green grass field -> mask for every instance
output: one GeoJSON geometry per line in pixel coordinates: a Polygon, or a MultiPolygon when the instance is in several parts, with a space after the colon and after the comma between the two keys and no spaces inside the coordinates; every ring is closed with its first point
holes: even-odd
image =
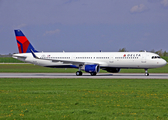
{"type": "Polygon", "coordinates": [[[160,80],[142,79],[144,80],[136,79],[22,79],[8,78],[4,79],[0,78],[0,119],[11,120],[26,119],[35,120],[39,119],[58,120],[136,120],[164,120],[168,119],[168,80],[160,80]]]}
{"type": "Polygon", "coordinates": [[[0,57],[0,63],[23,63],[23,62],[18,60],[11,57],[0,57]]]}
{"type": "MultiPolygon", "coordinates": [[[[0,64],[0,70],[1,74],[3,72],[7,72],[22,73],[77,73],[75,72],[79,70],[77,69],[73,69],[67,68],[69,69],[61,68],[48,68],[35,65],[31,64],[0,64]]],[[[165,66],[160,68],[153,69],[149,69],[148,72],[151,73],[168,73],[168,65],[165,66]]],[[[121,69],[120,73],[143,73],[145,72],[144,69],[121,69]]],[[[103,73],[107,72],[103,70],[99,71],[102,73],[103,71],[103,73]]]]}
{"type": "Polygon", "coordinates": [[[162,58],[166,60],[168,63],[168,56],[163,56],[162,58]]]}

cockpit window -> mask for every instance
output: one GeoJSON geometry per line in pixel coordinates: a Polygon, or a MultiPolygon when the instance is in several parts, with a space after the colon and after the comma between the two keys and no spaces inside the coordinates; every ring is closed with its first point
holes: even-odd
{"type": "Polygon", "coordinates": [[[160,59],[162,57],[158,56],[152,56],[152,59],[160,59]]]}

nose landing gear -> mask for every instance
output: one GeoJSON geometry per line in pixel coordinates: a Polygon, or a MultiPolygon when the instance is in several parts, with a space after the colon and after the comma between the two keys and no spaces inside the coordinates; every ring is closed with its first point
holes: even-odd
{"type": "Polygon", "coordinates": [[[145,69],[145,76],[149,76],[148,69],[145,69]]]}

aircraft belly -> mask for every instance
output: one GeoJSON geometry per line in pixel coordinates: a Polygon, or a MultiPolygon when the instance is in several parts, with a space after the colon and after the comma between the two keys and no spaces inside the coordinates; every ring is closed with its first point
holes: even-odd
{"type": "Polygon", "coordinates": [[[149,61],[143,62],[140,60],[130,60],[132,61],[126,60],[118,60],[114,61],[114,62],[109,64],[110,67],[121,68],[154,68],[159,67],[156,62],[153,62],[149,61]]]}
{"type": "Polygon", "coordinates": [[[123,68],[136,68],[140,67],[140,62],[139,61],[131,60],[132,61],[124,60],[118,60],[114,61],[114,62],[109,64],[110,67],[123,68]]]}

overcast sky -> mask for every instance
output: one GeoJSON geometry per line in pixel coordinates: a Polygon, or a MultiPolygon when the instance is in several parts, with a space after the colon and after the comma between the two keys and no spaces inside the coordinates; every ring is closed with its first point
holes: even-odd
{"type": "Polygon", "coordinates": [[[35,48],[40,51],[99,51],[99,50],[106,51],[117,51],[121,48],[125,48],[129,51],[136,51],[145,50],[149,51],[153,49],[157,51],[161,49],[168,51],[168,0],[0,0],[0,54],[16,53],[18,50],[14,33],[13,29],[21,29],[35,48]]]}

